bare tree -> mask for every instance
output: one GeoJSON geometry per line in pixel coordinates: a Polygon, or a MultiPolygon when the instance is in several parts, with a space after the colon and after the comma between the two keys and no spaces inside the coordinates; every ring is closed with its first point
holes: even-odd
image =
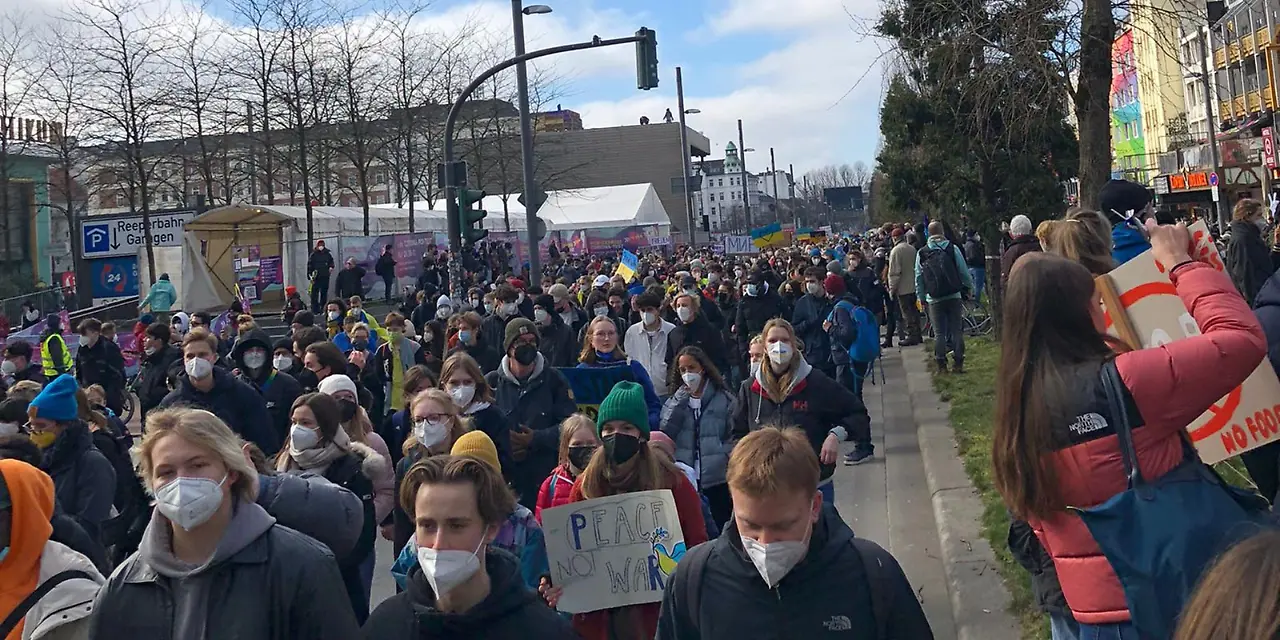
{"type": "Polygon", "coordinates": [[[0,16],[0,256],[0,260],[7,264],[24,262],[21,251],[15,256],[14,249],[26,246],[27,233],[20,222],[26,218],[16,211],[16,189],[22,187],[12,181],[16,155],[30,153],[24,132],[19,131],[20,119],[31,114],[33,98],[42,74],[41,61],[36,55],[28,31],[32,25],[26,13],[18,12],[0,16]]]}
{"type": "Polygon", "coordinates": [[[253,144],[250,150],[251,200],[255,203],[259,201],[258,187],[262,187],[265,203],[275,204],[276,190],[282,187],[280,174],[282,162],[276,142],[284,137],[276,138],[273,123],[276,119],[273,80],[279,64],[283,41],[275,27],[275,14],[271,0],[231,0],[230,5],[244,26],[235,32],[235,45],[230,72],[237,78],[245,107],[248,135],[253,144]]]}
{"type": "MultiPolygon", "coordinates": [[[[169,89],[172,85],[165,59],[169,53],[171,32],[162,16],[147,11],[153,7],[134,0],[84,0],[71,7],[68,19],[78,30],[92,76],[78,106],[105,128],[104,137],[111,141],[107,148],[124,160],[131,209],[141,212],[144,228],[150,229],[153,185],[156,153],[147,148],[150,143],[170,132],[169,89]]],[[[149,276],[153,283],[156,276],[152,234],[144,233],[149,276]]]]}
{"type": "Polygon", "coordinates": [[[230,76],[231,62],[226,52],[227,39],[219,24],[209,17],[204,6],[190,6],[172,35],[175,45],[168,53],[168,63],[177,75],[176,91],[172,93],[172,106],[182,128],[190,136],[183,136],[183,148],[180,154],[180,166],[175,178],[183,199],[192,192],[188,179],[193,173],[198,174],[203,184],[203,194],[207,204],[232,202],[234,188],[226,143],[229,105],[228,95],[234,78],[230,76]],[[186,150],[187,143],[194,144],[195,166],[193,171],[190,160],[192,154],[186,150]]]}
{"type": "Polygon", "coordinates": [[[381,24],[364,24],[352,16],[345,15],[337,26],[331,44],[338,109],[342,119],[326,142],[331,150],[351,167],[345,186],[357,192],[363,212],[364,235],[370,234],[370,199],[372,171],[375,164],[381,165],[384,146],[393,143],[382,119],[388,114],[390,97],[385,89],[387,79],[376,55],[388,43],[388,36],[381,24]]]}

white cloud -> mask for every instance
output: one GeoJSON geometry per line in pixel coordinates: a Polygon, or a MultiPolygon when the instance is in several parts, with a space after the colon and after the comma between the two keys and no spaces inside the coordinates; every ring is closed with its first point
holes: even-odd
{"type": "MultiPolygon", "coordinates": [[[[686,82],[686,107],[700,109],[702,113],[689,116],[689,125],[711,138],[714,157],[721,157],[726,142],[737,142],[737,119],[743,119],[745,145],[758,151],[747,156],[748,170],[763,171],[769,163],[769,148],[773,146],[780,169],[793,163],[798,174],[821,165],[862,160],[872,163],[879,134],[879,107],[883,72],[879,59],[884,43],[854,32],[857,27],[840,4],[826,0],[734,0],[727,9],[699,31],[733,35],[732,40],[750,39],[763,31],[784,31],[785,43],[776,49],[727,68],[737,87],[725,95],[709,94],[686,82]]],[[[636,124],[642,114],[657,122],[668,107],[675,111],[674,71],[665,62],[662,93],[640,95],[615,102],[594,102],[580,106],[586,126],[636,124]]],[[[869,19],[878,9],[868,1],[855,16],[869,19]]]]}

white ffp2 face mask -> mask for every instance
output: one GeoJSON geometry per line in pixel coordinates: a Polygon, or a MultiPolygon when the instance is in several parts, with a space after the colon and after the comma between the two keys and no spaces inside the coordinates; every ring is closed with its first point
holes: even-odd
{"type": "Polygon", "coordinates": [[[448,421],[434,422],[426,420],[420,420],[414,423],[413,432],[415,437],[422,446],[429,448],[443,441],[447,435],[449,425],[448,421]]]}
{"type": "Polygon", "coordinates": [[[213,372],[213,364],[203,358],[193,358],[185,362],[185,370],[190,378],[200,380],[209,377],[213,372]]]}
{"type": "Polygon", "coordinates": [[[155,491],[156,507],[166,518],[183,529],[189,531],[205,523],[217,510],[223,499],[222,485],[226,482],[227,474],[218,482],[206,478],[179,477],[167,483],[155,491]]]}
{"type": "Polygon", "coordinates": [[[461,409],[470,405],[475,393],[475,385],[462,385],[456,387],[449,391],[449,393],[455,405],[461,409]]]}
{"type": "Polygon", "coordinates": [[[430,584],[437,599],[442,597],[474,575],[480,568],[478,552],[484,545],[485,537],[483,537],[473,552],[454,550],[435,550],[428,547],[419,547],[417,552],[419,563],[425,577],[430,584]]]}
{"type": "Polygon", "coordinates": [[[314,448],[319,444],[321,437],[319,431],[300,424],[292,424],[290,431],[290,443],[291,449],[299,452],[314,448]]]}
{"type": "Polygon", "coordinates": [[[805,556],[808,550],[812,529],[805,539],[798,541],[782,541],[764,544],[744,535],[741,536],[743,547],[764,580],[771,588],[776,586],[805,556]]]}
{"type": "Polygon", "coordinates": [[[781,366],[786,366],[792,359],[794,352],[790,345],[782,342],[776,342],[769,345],[767,352],[769,358],[774,365],[781,366]]]}

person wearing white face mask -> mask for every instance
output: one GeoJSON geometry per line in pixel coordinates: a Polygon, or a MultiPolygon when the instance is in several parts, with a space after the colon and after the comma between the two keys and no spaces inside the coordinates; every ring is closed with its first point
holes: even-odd
{"type": "Polygon", "coordinates": [[[516,503],[498,471],[488,464],[470,456],[449,456],[427,460],[414,465],[405,478],[400,495],[400,504],[415,520],[418,565],[408,574],[406,590],[379,605],[364,628],[362,637],[371,640],[418,640],[424,632],[442,640],[482,638],[494,640],[557,640],[577,637],[569,623],[541,602],[525,585],[516,558],[491,546],[516,503]]]}
{"type": "Polygon", "coordinates": [[[668,359],[674,363],[675,356],[686,346],[699,346],[718,370],[727,371],[730,365],[730,356],[724,342],[722,331],[705,315],[704,310],[717,306],[696,293],[678,293],[672,301],[678,323],[668,339],[668,359]]]}
{"type": "Polygon", "coordinates": [[[267,455],[273,455],[279,448],[280,436],[272,426],[272,419],[262,395],[245,383],[237,379],[229,372],[217,366],[216,339],[204,329],[194,329],[185,336],[182,343],[183,363],[183,374],[178,376],[178,386],[159,403],[158,408],[182,405],[206,410],[216,415],[241,437],[253,442],[267,455]]]}
{"type": "Polygon", "coordinates": [[[562,315],[556,312],[556,303],[551,295],[543,294],[534,298],[534,319],[539,335],[539,351],[545,358],[549,367],[571,367],[576,365],[578,346],[575,341],[574,334],[570,326],[566,324],[562,315]]]}
{"type": "Polygon", "coordinates": [[[826,293],[823,283],[826,273],[821,267],[809,267],[804,270],[805,294],[796,301],[791,321],[799,338],[805,345],[804,357],[809,364],[835,379],[836,368],[833,362],[829,337],[823,326],[824,321],[832,314],[833,305],[826,293]]]}
{"type": "MultiPolygon", "coordinates": [[[[292,406],[289,438],[273,463],[277,471],[297,474],[310,473],[322,476],[334,484],[343,487],[361,498],[364,516],[361,536],[354,550],[339,562],[341,577],[357,621],[361,624],[368,618],[369,596],[362,584],[360,567],[373,553],[377,528],[376,509],[374,502],[375,478],[387,471],[389,461],[368,446],[352,440],[341,424],[341,410],[338,400],[324,393],[313,393],[300,396],[292,406]]],[[[351,390],[355,386],[348,380],[351,390]]]]}
{"type": "Polygon", "coordinates": [[[782,620],[794,621],[790,637],[820,637],[839,631],[851,638],[876,638],[880,640],[932,640],[933,633],[909,581],[893,556],[874,542],[857,538],[817,489],[821,469],[805,434],[794,428],[781,429],[771,426],[752,433],[739,441],[728,460],[727,481],[733,504],[733,518],[719,539],[689,549],[665,588],[656,640],[691,638],[722,640],[757,637],[761,629],[782,620]]]}
{"type": "Polygon", "coordinates": [[[403,549],[414,533],[415,525],[409,510],[404,509],[402,499],[404,482],[409,471],[417,462],[449,453],[453,445],[467,430],[459,415],[457,408],[449,394],[438,388],[427,388],[414,395],[409,410],[411,425],[410,434],[402,445],[403,456],[396,464],[397,499],[392,511],[393,527],[392,543],[394,549],[403,549]]]}
{"type": "Polygon", "coordinates": [[[739,302],[733,324],[741,361],[747,359],[748,344],[751,337],[762,332],[767,322],[774,318],[790,318],[787,304],[769,283],[765,273],[756,269],[748,274],[746,283],[743,287],[744,294],[739,302]]]}
{"type": "Polygon", "coordinates": [[[504,335],[507,323],[521,315],[517,302],[518,294],[514,287],[505,283],[498,286],[494,292],[495,309],[493,313],[483,319],[482,328],[482,333],[490,337],[504,335]]]}
{"type": "Polygon", "coordinates": [[[10,385],[26,380],[36,382],[42,386],[48,381],[38,358],[41,354],[37,353],[31,343],[19,340],[11,340],[4,348],[3,359],[0,363],[0,375],[3,375],[10,385]]]}
{"type": "Polygon", "coordinates": [[[733,443],[730,431],[730,417],[735,399],[730,388],[706,352],[697,346],[687,346],[680,350],[675,359],[671,383],[676,391],[663,407],[660,430],[674,440],[675,460],[693,469],[696,485],[702,495],[706,496],[715,524],[722,527],[730,517],[732,505],[725,479],[725,470],[733,443]]]}
{"type": "Polygon", "coordinates": [[[156,507],[137,553],[124,562],[110,578],[95,606],[89,637],[105,638],[150,637],[156,640],[239,638],[258,640],[345,640],[358,636],[358,626],[344,593],[340,572],[331,552],[313,539],[281,525],[255,502],[259,488],[259,476],[242,449],[243,442],[217,417],[206,411],[181,408],[154,413],[139,449],[140,474],[147,488],[156,495],[156,507]]]}
{"type": "Polygon", "coordinates": [[[115,343],[102,337],[102,322],[95,318],[87,318],[78,324],[78,332],[80,336],[80,346],[74,357],[76,379],[84,388],[94,384],[101,385],[106,392],[107,406],[118,415],[122,411],[125,383],[124,362],[122,353],[115,343]]]}
{"type": "Polygon", "coordinates": [[[627,328],[623,342],[623,349],[648,372],[656,394],[661,398],[666,398],[671,392],[668,386],[668,365],[671,353],[671,337],[677,326],[662,319],[658,313],[663,301],[662,296],[656,289],[652,291],[647,290],[635,298],[636,306],[640,312],[641,320],[627,328]]]}
{"type": "Polygon", "coordinates": [[[1229,243],[1223,259],[1228,274],[1247,302],[1252,305],[1264,284],[1280,266],[1280,251],[1269,250],[1266,234],[1268,224],[1266,208],[1260,201],[1246,198],[1237,202],[1233,210],[1229,243]]]}
{"type": "Polygon", "coordinates": [[[769,424],[796,425],[805,432],[822,465],[822,479],[819,488],[828,502],[834,504],[833,476],[841,441],[851,440],[854,433],[867,433],[870,427],[870,418],[861,400],[850,390],[810,365],[801,355],[805,345],[797,337],[790,323],[780,318],[768,322],[762,332],[766,356],[753,377],[743,381],[739,389],[732,419],[732,431],[736,439],[769,424]]]}
{"type": "Polygon", "coordinates": [[[456,353],[444,361],[440,373],[440,388],[448,393],[461,419],[470,421],[470,429],[486,433],[495,444],[500,466],[505,469],[511,465],[510,436],[511,426],[506,416],[492,404],[494,399],[493,392],[476,361],[465,353],[456,353]]]}
{"type": "Polygon", "coordinates": [[[288,434],[290,423],[290,409],[302,390],[301,384],[289,374],[276,368],[270,358],[272,347],[269,336],[262,329],[255,329],[239,338],[231,353],[231,359],[237,365],[238,379],[257,390],[261,396],[271,417],[271,425],[282,442],[288,434]]]}

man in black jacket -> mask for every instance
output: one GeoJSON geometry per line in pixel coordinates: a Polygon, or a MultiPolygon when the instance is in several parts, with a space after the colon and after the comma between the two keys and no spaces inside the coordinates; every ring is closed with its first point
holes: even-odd
{"type": "Polygon", "coordinates": [[[772,286],[768,284],[765,274],[758,270],[750,273],[743,289],[743,295],[738,305],[735,320],[735,334],[741,361],[748,361],[748,348],[751,337],[760,333],[768,320],[777,317],[789,317],[785,303],[772,286]]]}
{"type": "Polygon", "coordinates": [[[539,352],[543,354],[551,367],[574,367],[578,361],[578,350],[575,336],[556,311],[553,296],[543,294],[534,299],[533,315],[539,334],[539,352]]]}
{"type": "Polygon", "coordinates": [[[184,371],[180,378],[178,387],[163,399],[158,407],[187,406],[206,410],[216,415],[243,439],[253,442],[269,457],[279,449],[280,442],[262,396],[253,388],[238,380],[229,372],[213,365],[217,359],[216,340],[205,330],[193,330],[183,339],[183,353],[184,371]]]}
{"type": "Polygon", "coordinates": [[[872,541],[857,538],[832,507],[824,504],[818,489],[819,462],[805,436],[797,430],[765,427],[743,438],[731,453],[727,475],[735,515],[719,538],[688,550],[665,587],[656,640],[735,640],[760,636],[760,629],[777,629],[780,621],[786,621],[787,638],[825,638],[837,630],[850,638],[885,640],[932,640],[932,631],[911,586],[895,558],[872,541]],[[801,544],[804,552],[778,554],[779,543],[801,544]]]}
{"type": "Polygon", "coordinates": [[[364,296],[364,290],[363,279],[366,274],[364,267],[357,265],[354,258],[348,258],[344,268],[339,272],[335,284],[335,290],[339,298],[345,301],[353,296],[364,296]]]}
{"type": "Polygon", "coordinates": [[[39,361],[37,353],[30,342],[19,340],[13,340],[6,345],[4,351],[4,361],[0,365],[0,371],[6,376],[12,376],[12,383],[30,380],[43,386],[47,381],[42,365],[39,361]]]}
{"type": "Polygon", "coordinates": [[[385,300],[387,304],[391,304],[394,295],[395,267],[397,263],[392,254],[393,245],[387,244],[375,265],[375,273],[383,280],[385,291],[385,300]]]}
{"type": "Polygon", "coordinates": [[[115,343],[101,336],[102,322],[95,318],[87,318],[78,325],[78,332],[81,337],[80,344],[75,357],[76,378],[83,388],[96,384],[101,385],[106,393],[106,406],[119,416],[122,412],[125,382],[123,354],[115,343]]]}
{"type": "Polygon", "coordinates": [[[171,370],[174,364],[182,359],[182,351],[170,344],[172,336],[170,327],[162,323],[153,323],[146,328],[144,344],[144,355],[136,391],[140,404],[141,415],[144,421],[147,414],[156,408],[170,391],[169,383],[171,370]]]}
{"type": "Polygon", "coordinates": [[[685,291],[675,295],[673,303],[676,313],[676,327],[671,331],[667,341],[668,350],[667,359],[669,370],[675,369],[677,364],[675,360],[681,349],[687,346],[696,346],[701,348],[722,374],[727,376],[730,367],[728,350],[725,346],[721,331],[711,324],[704,313],[706,309],[715,307],[715,303],[706,300],[701,295],[685,291]]]}
{"type": "Polygon", "coordinates": [[[823,283],[825,275],[820,267],[807,267],[804,272],[805,286],[805,294],[797,300],[791,322],[797,335],[804,344],[804,356],[813,367],[825,373],[828,377],[835,378],[835,367],[832,360],[829,338],[823,325],[832,312],[832,302],[828,299],[823,283]]]}
{"type": "Polygon", "coordinates": [[[310,293],[312,312],[317,314],[321,312],[327,303],[331,272],[336,265],[332,255],[326,247],[324,240],[316,241],[315,248],[309,257],[307,265],[308,277],[312,284],[310,293]]]}
{"type": "Polygon", "coordinates": [[[266,405],[267,412],[271,417],[271,423],[280,442],[284,441],[290,429],[293,403],[301,393],[301,384],[289,374],[274,367],[272,343],[267,333],[259,328],[241,336],[232,351],[231,358],[237,367],[238,379],[258,391],[266,405]]]}

